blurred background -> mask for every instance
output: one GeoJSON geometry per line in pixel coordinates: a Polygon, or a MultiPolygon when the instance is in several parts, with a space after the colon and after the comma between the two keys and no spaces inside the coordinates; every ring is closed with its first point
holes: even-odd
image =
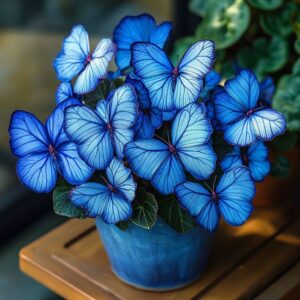
{"type": "Polygon", "coordinates": [[[0,0],[0,105],[0,252],[0,283],[1,299],[58,299],[55,295],[20,272],[18,268],[18,250],[40,235],[63,222],[64,218],[56,216],[52,211],[51,195],[35,195],[21,186],[14,172],[15,160],[10,153],[9,145],[8,128],[11,113],[16,109],[20,109],[32,112],[43,121],[52,110],[55,104],[54,94],[58,83],[52,67],[52,61],[60,49],[63,37],[68,33],[73,24],[79,23],[84,25],[90,34],[92,48],[101,37],[110,37],[115,26],[124,15],[135,15],[145,12],[152,14],[158,22],[171,19],[176,25],[174,33],[175,38],[192,34],[197,17],[189,13],[186,1],[166,0],[162,1],[144,0],[132,0],[128,1],[114,0],[16,0],[9,1],[0,0]]]}

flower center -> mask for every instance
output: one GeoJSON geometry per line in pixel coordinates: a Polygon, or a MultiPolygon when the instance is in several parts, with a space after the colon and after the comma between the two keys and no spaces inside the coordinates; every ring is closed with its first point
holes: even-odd
{"type": "Polygon", "coordinates": [[[252,109],[250,110],[246,113],[246,116],[248,117],[253,113],[253,109],[252,109]]]}
{"type": "Polygon", "coordinates": [[[247,155],[245,154],[242,155],[242,160],[244,165],[247,166],[249,165],[249,160],[247,155]]]}
{"type": "Polygon", "coordinates": [[[175,154],[176,152],[176,150],[174,146],[170,143],[169,142],[168,146],[171,153],[175,154]]]}
{"type": "Polygon", "coordinates": [[[106,126],[108,131],[112,131],[113,128],[111,124],[109,123],[108,122],[106,126]]]}
{"type": "Polygon", "coordinates": [[[92,56],[90,53],[86,58],[86,62],[87,64],[90,63],[91,59],[92,61],[92,56]]]}
{"type": "Polygon", "coordinates": [[[216,202],[218,197],[217,196],[216,192],[213,190],[212,193],[212,197],[213,201],[215,201],[216,202]]]}
{"type": "Polygon", "coordinates": [[[179,67],[175,67],[172,72],[173,76],[173,77],[177,77],[179,73],[178,68],[179,67]]]}
{"type": "Polygon", "coordinates": [[[48,150],[50,154],[53,158],[54,159],[56,160],[57,158],[57,152],[55,148],[52,144],[50,144],[48,150]]]}

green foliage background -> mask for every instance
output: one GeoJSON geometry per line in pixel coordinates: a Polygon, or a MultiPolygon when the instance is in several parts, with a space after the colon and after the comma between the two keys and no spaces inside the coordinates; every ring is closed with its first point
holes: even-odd
{"type": "Polygon", "coordinates": [[[215,68],[226,78],[231,77],[234,73],[235,67],[239,66],[251,68],[261,81],[265,76],[272,76],[278,86],[274,97],[273,106],[284,114],[287,120],[287,124],[289,132],[300,132],[300,63],[298,59],[300,52],[300,1],[294,0],[190,0],[189,5],[190,11],[199,16],[199,23],[195,30],[194,35],[182,38],[176,41],[174,53],[182,55],[190,45],[202,39],[210,39],[216,41],[217,57],[215,68]]]}

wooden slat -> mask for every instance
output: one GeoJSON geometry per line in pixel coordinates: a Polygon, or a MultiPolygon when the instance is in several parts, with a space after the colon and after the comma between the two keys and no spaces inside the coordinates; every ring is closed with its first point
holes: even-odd
{"type": "MultiPolygon", "coordinates": [[[[247,261],[256,253],[260,253],[276,237],[276,242],[271,250],[280,252],[282,256],[282,266],[291,261],[290,255],[294,253],[283,241],[279,242],[278,237],[282,239],[289,237],[278,233],[287,229],[293,221],[293,211],[280,208],[269,210],[257,210],[246,224],[239,228],[234,228],[222,223],[220,229],[216,235],[209,264],[203,277],[198,282],[180,290],[161,293],[148,292],[135,289],[118,280],[111,271],[110,266],[97,232],[91,220],[80,221],[76,220],[70,221],[23,249],[20,255],[20,266],[23,271],[65,298],[72,299],[107,299],[154,300],[186,300],[215,290],[224,279],[237,272],[241,264],[246,265],[247,261]],[[276,243],[284,245],[282,251],[280,247],[275,247],[276,243]]],[[[268,259],[269,253],[264,259],[268,259]]],[[[298,241],[297,237],[293,238],[298,241]]]]}
{"type": "Polygon", "coordinates": [[[271,285],[263,292],[259,296],[254,299],[256,300],[266,300],[270,299],[275,300],[298,300],[300,297],[300,262],[299,262],[290,269],[282,276],[271,285]]]}
{"type": "Polygon", "coordinates": [[[280,274],[293,264],[300,259],[300,220],[298,220],[253,254],[245,261],[237,266],[237,268],[227,276],[222,279],[217,285],[199,297],[204,300],[209,299],[251,299],[268,285],[280,274]]]}

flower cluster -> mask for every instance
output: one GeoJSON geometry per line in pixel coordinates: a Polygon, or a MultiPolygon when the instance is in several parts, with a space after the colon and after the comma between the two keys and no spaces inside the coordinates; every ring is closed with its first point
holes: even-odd
{"type": "MultiPolygon", "coordinates": [[[[17,110],[12,116],[9,129],[11,148],[17,159],[17,172],[22,184],[38,193],[50,192],[58,185],[56,177],[61,176],[68,189],[67,195],[68,205],[72,205],[89,217],[101,217],[105,222],[115,224],[126,221],[148,228],[153,227],[157,214],[164,217],[167,204],[176,205],[181,214],[177,221],[188,216],[196,223],[210,231],[217,229],[221,215],[228,224],[241,225],[248,219],[253,209],[252,201],[255,193],[254,181],[261,181],[269,172],[268,149],[264,143],[285,132],[285,121],[282,115],[268,107],[268,94],[265,85],[259,83],[254,73],[246,69],[240,69],[234,78],[220,84],[220,75],[212,70],[215,59],[215,44],[209,40],[199,41],[191,46],[175,66],[163,50],[172,31],[172,24],[167,22],[157,25],[151,16],[145,14],[134,17],[124,17],[114,30],[113,39],[102,39],[91,53],[87,31],[80,25],[75,26],[64,41],[60,52],[54,61],[54,68],[61,83],[56,92],[56,107],[44,125],[33,114],[17,110]],[[117,72],[107,72],[108,66],[115,57],[117,72]]],[[[166,221],[171,224],[170,214],[166,221]]]]}

